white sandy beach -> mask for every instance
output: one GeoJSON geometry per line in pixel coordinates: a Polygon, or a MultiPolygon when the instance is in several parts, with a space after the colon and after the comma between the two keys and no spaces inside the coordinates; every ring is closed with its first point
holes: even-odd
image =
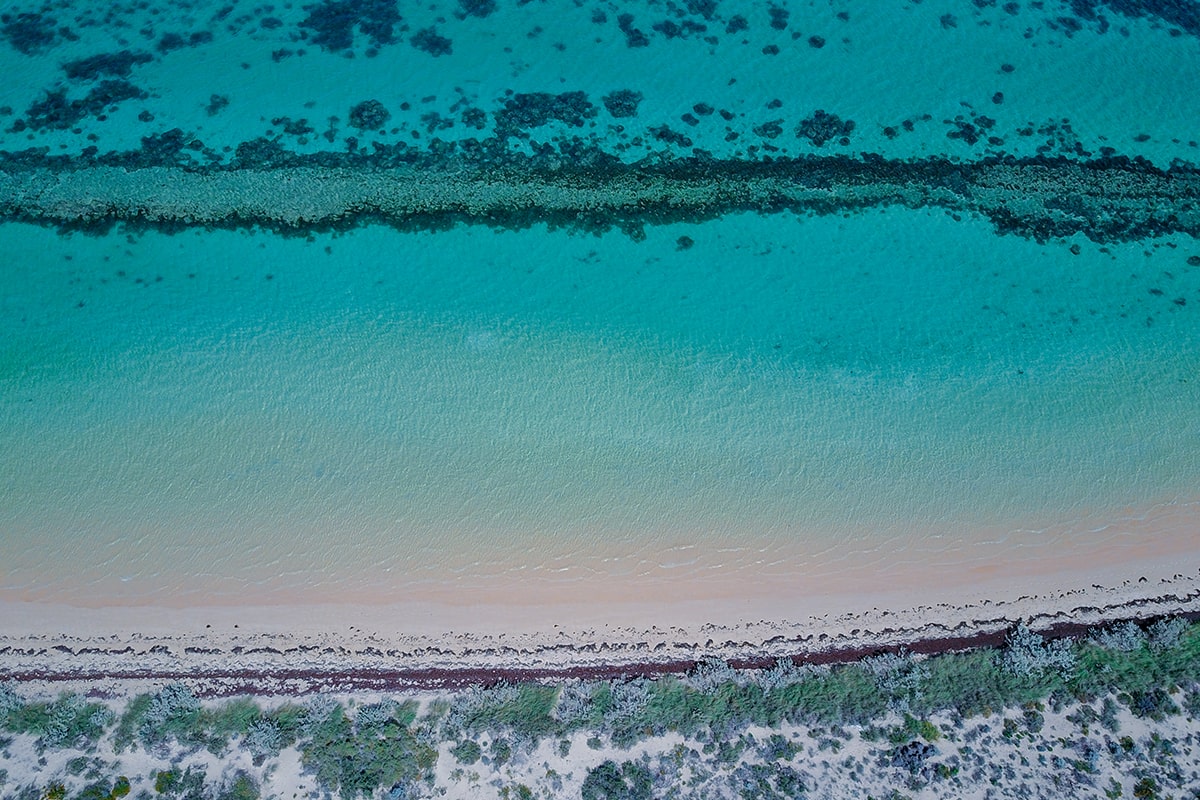
{"type": "Polygon", "coordinates": [[[180,606],[167,597],[151,605],[95,596],[90,604],[31,602],[7,595],[0,604],[0,672],[31,677],[47,675],[66,689],[73,674],[118,681],[122,676],[191,675],[222,691],[217,673],[245,672],[235,683],[244,689],[275,673],[283,681],[261,690],[308,691],[320,680],[298,672],[332,674],[357,668],[414,674],[424,670],[560,670],[589,665],[641,665],[703,658],[754,659],[855,650],[1004,631],[1020,619],[1042,628],[1064,623],[1082,625],[1200,610],[1200,504],[1186,503],[1129,511],[1119,519],[1087,521],[1086,536],[1047,529],[951,552],[875,554],[888,564],[828,561],[826,572],[790,573],[777,563],[757,574],[749,568],[727,575],[716,569],[677,579],[669,574],[556,582],[537,575],[395,590],[331,602],[330,585],[324,583],[311,597],[247,595],[246,601],[180,606]]]}

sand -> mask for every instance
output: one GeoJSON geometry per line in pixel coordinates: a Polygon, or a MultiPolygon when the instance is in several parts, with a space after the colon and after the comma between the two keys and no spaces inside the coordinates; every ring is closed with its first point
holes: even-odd
{"type": "Polygon", "coordinates": [[[957,550],[880,553],[857,564],[830,550],[801,575],[776,562],[754,574],[709,570],[674,580],[669,574],[556,582],[542,578],[477,580],[330,602],[306,603],[300,598],[177,607],[167,598],[153,604],[123,605],[97,597],[91,606],[30,602],[8,596],[0,602],[0,675],[93,691],[98,681],[121,693],[120,685],[191,677],[201,692],[279,694],[346,690],[452,686],[476,681],[574,674],[603,675],[685,669],[704,656],[763,665],[780,656],[830,660],[902,645],[925,651],[997,642],[1020,619],[1041,630],[1200,610],[1200,502],[1169,502],[1056,528],[1029,530],[957,550]]]}
{"type": "MultiPolygon", "coordinates": [[[[534,591],[483,582],[422,597],[355,597],[356,602],[183,606],[177,603],[68,605],[8,599],[0,602],[0,675],[16,678],[25,696],[52,697],[65,690],[105,699],[118,714],[130,697],[181,680],[206,697],[253,694],[268,705],[313,692],[332,693],[345,703],[372,703],[382,694],[429,700],[464,684],[533,678],[590,678],[689,670],[699,658],[716,656],[743,665],[765,665],[778,657],[841,661],[899,645],[923,653],[998,642],[1018,619],[1055,634],[1111,620],[1200,612],[1200,515],[1197,503],[1166,503],[1113,515],[1080,534],[1079,519],[1067,530],[1045,528],[971,547],[919,554],[877,553],[873,561],[826,561],[829,571],[800,580],[775,564],[755,580],[709,571],[685,580],[653,575],[621,586],[533,582],[534,591]]],[[[1118,734],[1097,725],[1080,729],[1073,704],[1045,713],[1045,728],[1017,708],[967,721],[950,711],[929,718],[943,733],[924,772],[907,773],[894,762],[896,749],[861,726],[750,728],[735,735],[743,754],[731,763],[712,753],[703,736],[691,741],[673,733],[643,739],[627,750],[580,730],[563,742],[550,738],[504,764],[461,764],[443,740],[429,791],[495,799],[526,785],[542,796],[577,796],[588,772],[607,760],[649,764],[660,784],[697,786],[709,796],[732,796],[752,769],[795,774],[820,798],[883,796],[902,785],[915,797],[985,797],[989,787],[1030,796],[1089,796],[1118,785],[1128,795],[1164,739],[1174,743],[1177,768],[1196,763],[1192,717],[1149,723],[1120,706],[1118,725],[1129,746],[1114,744],[1118,734]],[[763,749],[772,735],[794,742],[799,753],[776,763],[763,749]],[[934,778],[934,768],[951,771],[949,778],[934,778]]],[[[265,763],[253,762],[239,740],[222,756],[178,745],[105,757],[139,789],[151,787],[158,770],[196,767],[217,787],[248,773],[268,797],[314,796],[321,790],[293,747],[265,763]]],[[[54,751],[49,761],[38,761],[31,736],[22,736],[0,761],[8,771],[8,787],[39,786],[60,779],[77,750],[54,751]]],[[[479,739],[486,753],[494,733],[479,739]]]]}

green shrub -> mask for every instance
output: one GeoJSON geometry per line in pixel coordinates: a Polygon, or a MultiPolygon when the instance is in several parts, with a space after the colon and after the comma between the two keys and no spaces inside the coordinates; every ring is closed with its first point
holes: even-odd
{"type": "Polygon", "coordinates": [[[252,777],[243,772],[239,772],[235,778],[218,796],[217,800],[257,800],[260,796],[259,787],[252,777]]]}
{"type": "Polygon", "coordinates": [[[286,704],[264,714],[263,718],[272,721],[279,733],[281,747],[288,747],[295,743],[303,732],[307,715],[306,709],[301,706],[293,704],[286,704]]]}
{"type": "Polygon", "coordinates": [[[762,758],[766,761],[791,760],[802,750],[801,745],[781,734],[776,733],[771,735],[763,745],[762,758]]]}
{"type": "Polygon", "coordinates": [[[557,687],[534,684],[526,684],[519,686],[516,698],[493,709],[491,714],[481,717],[481,721],[485,719],[490,722],[489,727],[509,727],[521,735],[536,739],[555,730],[556,726],[552,713],[558,694],[557,687]]]}
{"type": "Polygon", "coordinates": [[[39,746],[45,748],[80,747],[85,748],[98,739],[103,733],[112,716],[108,708],[101,703],[89,703],[77,695],[64,694],[52,703],[41,702],[27,703],[10,709],[5,720],[5,727],[12,732],[37,735],[39,746]]]}
{"type": "Polygon", "coordinates": [[[1155,800],[1158,796],[1158,787],[1156,782],[1153,778],[1147,777],[1142,777],[1135,785],[1133,791],[1134,797],[1143,800],[1155,800]]]}
{"type": "Polygon", "coordinates": [[[1117,715],[1118,709],[1117,705],[1111,697],[1104,697],[1102,704],[1099,720],[1102,726],[1111,733],[1117,733],[1120,727],[1117,715]]]}
{"type": "Polygon", "coordinates": [[[5,721],[6,729],[15,733],[40,734],[44,732],[49,722],[51,714],[50,709],[52,704],[44,702],[32,702],[21,705],[10,710],[5,721]]]}
{"type": "Polygon", "coordinates": [[[25,701],[16,691],[12,682],[0,683],[0,727],[9,729],[8,717],[10,713],[21,708],[25,705],[25,701]]]}
{"type": "Polygon", "coordinates": [[[322,722],[318,724],[312,732],[310,740],[303,746],[302,762],[315,776],[321,784],[334,790],[338,789],[345,766],[344,762],[354,756],[356,752],[350,721],[346,716],[341,706],[337,705],[322,722]]]}
{"type": "Polygon", "coordinates": [[[1183,709],[1192,719],[1200,718],[1200,689],[1193,686],[1191,690],[1187,692],[1183,704],[1183,709]]]}
{"type": "Polygon", "coordinates": [[[368,719],[369,723],[356,730],[340,705],[335,705],[319,724],[314,726],[309,740],[301,742],[303,763],[322,785],[346,800],[362,795],[370,797],[378,788],[410,783],[426,776],[436,762],[437,751],[427,743],[417,738],[408,727],[400,724],[400,719],[409,717],[401,710],[398,715],[389,712],[379,719],[368,719]]]}
{"type": "Polygon", "coordinates": [[[778,688],[769,694],[770,701],[786,719],[796,722],[825,723],[865,723],[882,715],[887,709],[887,703],[870,674],[855,664],[838,666],[826,676],[810,675],[799,682],[778,688]]]}
{"type": "Polygon", "coordinates": [[[113,738],[113,745],[115,753],[120,754],[136,740],[138,731],[153,699],[152,695],[144,694],[138,696],[127,702],[125,709],[119,719],[113,738]]]}
{"type": "Polygon", "coordinates": [[[1179,714],[1180,710],[1170,697],[1166,691],[1159,687],[1155,687],[1148,690],[1119,695],[1119,699],[1131,708],[1135,715],[1142,718],[1149,718],[1159,722],[1163,721],[1167,716],[1179,714]]]}
{"type": "Polygon", "coordinates": [[[182,774],[176,769],[158,772],[155,781],[155,791],[164,796],[181,800],[210,800],[210,795],[205,790],[204,786],[206,774],[204,770],[190,767],[182,774]]]}
{"type": "Polygon", "coordinates": [[[180,782],[180,776],[178,772],[171,770],[166,771],[159,771],[156,776],[155,783],[155,792],[162,794],[170,794],[177,788],[180,782]]]}
{"type": "Polygon", "coordinates": [[[900,725],[894,727],[887,732],[887,739],[894,744],[904,744],[919,738],[932,743],[941,739],[941,731],[937,726],[928,720],[918,719],[909,714],[905,714],[903,721],[900,725]]]}
{"type": "Polygon", "coordinates": [[[130,781],[124,776],[119,776],[111,783],[106,780],[97,781],[83,788],[78,794],[74,795],[73,800],[117,800],[129,794],[131,790],[130,781]]]}
{"type": "Polygon", "coordinates": [[[581,800],[650,800],[652,793],[652,777],[647,768],[632,761],[627,761],[620,765],[608,760],[589,771],[583,782],[581,789],[581,800]]]}
{"type": "Polygon", "coordinates": [[[111,800],[112,794],[112,788],[108,781],[99,781],[88,785],[81,790],[78,794],[74,795],[73,800],[111,800]]]}
{"type": "Polygon", "coordinates": [[[457,760],[464,765],[471,765],[477,763],[482,754],[481,748],[476,742],[469,740],[465,740],[456,745],[451,751],[457,760]]]}
{"type": "Polygon", "coordinates": [[[185,745],[209,746],[213,750],[213,737],[206,725],[208,718],[202,711],[198,698],[183,684],[169,684],[150,698],[149,703],[141,711],[137,726],[137,735],[144,744],[153,744],[173,739],[185,745]]]}
{"type": "Polygon", "coordinates": [[[178,787],[177,797],[181,800],[209,800],[210,795],[206,790],[205,786],[206,772],[202,769],[189,767],[183,774],[178,787]]]}
{"type": "Polygon", "coordinates": [[[258,706],[252,699],[243,697],[229,700],[214,708],[203,710],[197,719],[197,723],[207,729],[208,737],[226,741],[233,735],[245,735],[253,723],[260,719],[262,715],[258,706]]]}
{"type": "Polygon", "coordinates": [[[492,741],[490,749],[492,762],[493,766],[498,767],[502,766],[509,761],[512,755],[512,748],[509,742],[503,738],[498,738],[492,741]]]}
{"type": "Polygon", "coordinates": [[[738,797],[742,800],[792,800],[803,795],[805,788],[800,775],[795,769],[783,764],[741,764],[731,773],[732,784],[737,787],[738,797]]]}

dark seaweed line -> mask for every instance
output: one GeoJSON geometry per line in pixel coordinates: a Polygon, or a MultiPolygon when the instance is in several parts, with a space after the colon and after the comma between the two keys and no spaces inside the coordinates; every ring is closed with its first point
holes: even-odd
{"type": "MultiPolygon", "coordinates": [[[[551,667],[473,667],[383,668],[373,667],[281,669],[124,670],[116,673],[87,670],[41,670],[0,672],[5,681],[60,683],[86,681],[125,680],[168,682],[187,680],[204,682],[197,695],[211,697],[241,695],[304,694],[353,691],[394,692],[408,690],[458,689],[475,685],[488,686],[503,682],[509,683],[613,680],[686,674],[699,665],[702,653],[695,659],[648,660],[634,663],[600,663],[551,667]]],[[[798,665],[834,665],[852,663],[884,652],[929,655],[999,647],[1005,642],[1010,626],[993,619],[987,628],[959,635],[921,636],[923,630],[907,631],[912,640],[884,645],[846,645],[782,656],[746,656],[727,660],[736,669],[765,669],[773,666],[782,658],[798,665]]],[[[1041,631],[1049,639],[1081,640],[1093,634],[1097,625],[1058,621],[1041,631]]],[[[1107,619],[1109,625],[1129,621],[1146,623],[1145,618],[1126,615],[1107,619]]],[[[1172,615],[1192,621],[1200,620],[1200,611],[1182,611],[1172,615]]],[[[1125,612],[1156,601],[1146,600],[1121,605],[1125,612]]]]}
{"type": "Polygon", "coordinates": [[[1158,168],[1144,161],[1117,157],[1088,162],[1061,158],[997,158],[962,164],[943,159],[892,160],[868,156],[807,157],[761,161],[685,159],[653,164],[566,164],[550,169],[531,159],[509,158],[499,167],[452,161],[381,169],[347,160],[260,169],[149,167],[137,169],[92,164],[70,169],[0,161],[0,218],[102,232],[116,224],[172,231],[187,227],[230,228],[258,227],[296,235],[382,223],[403,229],[442,229],[461,222],[513,229],[539,224],[594,232],[617,228],[639,237],[645,225],[705,221],[736,212],[834,214],[892,205],[911,208],[940,207],[952,214],[971,213],[991,219],[998,232],[1021,235],[1041,242],[1081,234],[1097,242],[1129,241],[1175,233],[1200,237],[1200,171],[1193,167],[1158,168]]]}

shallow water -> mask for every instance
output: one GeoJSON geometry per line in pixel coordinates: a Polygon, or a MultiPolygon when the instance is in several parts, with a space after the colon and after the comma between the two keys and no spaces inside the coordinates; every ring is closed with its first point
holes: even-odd
{"type": "MultiPolygon", "coordinates": [[[[13,598],[148,602],[308,591],[316,598],[411,581],[708,570],[820,571],[822,552],[857,553],[881,570],[902,550],[960,550],[979,537],[1064,525],[1084,548],[1096,518],[1117,510],[1194,499],[1200,482],[1200,245],[1188,229],[1111,237],[1098,227],[1044,241],[997,229],[995,220],[936,207],[834,207],[829,214],[735,212],[587,231],[546,226],[534,208],[516,225],[347,221],[284,231],[247,220],[217,230],[187,223],[186,198],[157,199],[184,207],[173,223],[78,227],[67,217],[31,224],[9,206],[0,233],[0,593],[13,598]]],[[[142,19],[143,10],[75,7],[9,21],[1,60],[18,79],[0,91],[12,111],[0,142],[10,175],[34,165],[64,175],[94,165],[83,150],[140,152],[113,162],[135,167],[276,169],[257,136],[297,154],[409,142],[429,166],[430,141],[500,136],[513,154],[592,146],[631,162],[708,153],[720,159],[875,153],[886,158],[1020,156],[1143,156],[1160,167],[1195,162],[1197,36],[1184,19],[1127,18],[1105,7],[1074,31],[1061,8],[978,9],[974,3],[879,3],[877,14],[807,3],[784,18],[760,3],[720,3],[680,16],[662,4],[522,5],[448,4],[437,19],[409,9],[386,35],[386,4],[280,7],[195,5],[142,19]],[[352,127],[350,106],[374,98],[389,110],[382,133],[352,127]],[[840,115],[838,134],[823,142],[797,132],[818,108],[840,115]],[[108,78],[147,93],[107,106],[86,98],[108,78]],[[616,117],[601,98],[621,88],[642,93],[635,117],[616,117]],[[531,110],[505,92],[584,92],[531,110]],[[436,57],[410,41],[432,25],[453,51],[436,57]],[[345,48],[324,10],[358,15],[345,48]],[[124,50],[146,59],[93,61],[92,74],[71,60],[124,50]],[[70,164],[10,154],[43,144],[70,164]],[[212,32],[177,50],[166,33],[212,32]],[[59,107],[34,106],[59,86],[67,91],[59,107]]]]}

